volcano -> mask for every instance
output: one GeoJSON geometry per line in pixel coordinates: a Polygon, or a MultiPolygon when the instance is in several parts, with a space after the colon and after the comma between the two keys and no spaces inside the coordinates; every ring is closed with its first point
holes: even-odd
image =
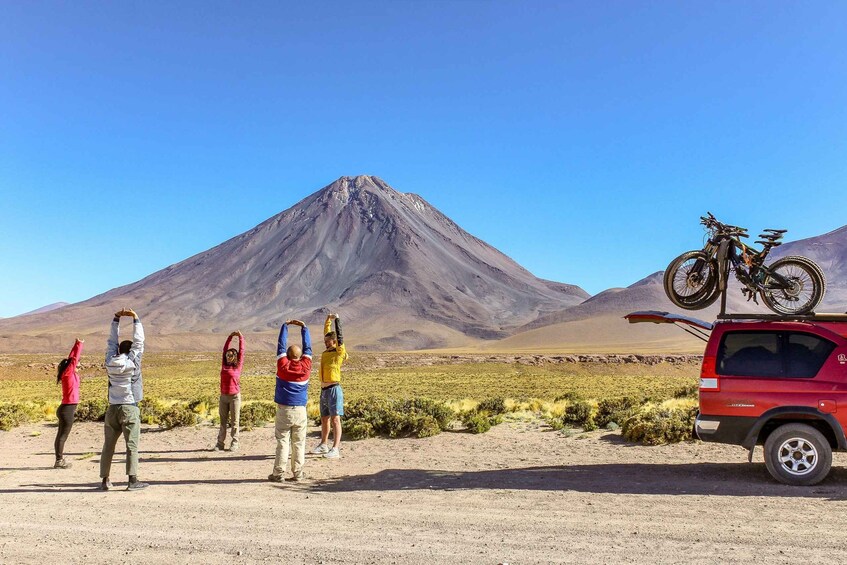
{"type": "Polygon", "coordinates": [[[261,335],[268,343],[282,320],[299,317],[317,329],[328,311],[341,313],[349,342],[363,349],[411,349],[459,345],[479,339],[496,339],[533,320],[583,302],[589,295],[577,286],[539,279],[501,252],[468,233],[418,195],[398,192],[376,176],[343,177],[252,229],[213,248],[154,273],[144,279],[54,311],[0,321],[0,348],[34,351],[53,350],[78,335],[105,335],[111,314],[125,306],[134,308],[143,319],[149,343],[161,349],[216,349],[220,336],[236,329],[261,335]]]}

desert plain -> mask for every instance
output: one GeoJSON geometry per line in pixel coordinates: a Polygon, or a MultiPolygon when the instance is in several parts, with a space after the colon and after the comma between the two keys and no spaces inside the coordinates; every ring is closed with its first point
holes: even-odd
{"type": "MultiPolygon", "coordinates": [[[[815,487],[791,487],[776,483],[766,472],[760,448],[751,465],[743,448],[692,441],[649,447],[624,441],[619,430],[555,430],[542,418],[526,412],[511,414],[485,434],[470,434],[458,427],[427,438],[373,438],[342,443],[342,459],[306,458],[306,483],[269,483],[275,444],[272,423],[242,432],[239,452],[211,452],[217,429],[212,422],[167,430],[145,424],[141,439],[140,478],[152,485],[142,492],[126,492],[122,456],[113,462],[114,491],[98,492],[102,423],[77,422],[65,448],[72,469],[52,469],[55,425],[47,419],[0,432],[0,563],[31,563],[54,559],[70,563],[493,563],[782,563],[797,559],[812,563],[847,562],[847,474],[844,454],[835,454],[832,475],[815,487]]],[[[420,395],[454,387],[463,395],[497,394],[523,380],[522,396],[534,386],[542,398],[571,387],[595,398],[599,391],[630,390],[649,382],[669,388],[697,377],[697,361],[597,364],[523,356],[481,363],[474,359],[374,354],[358,356],[345,377],[351,397],[382,388],[395,395],[414,388],[420,395]]],[[[146,385],[152,394],[194,386],[214,386],[216,354],[185,356],[179,364],[168,354],[150,356],[146,385]],[[174,366],[191,366],[169,383],[167,376],[174,366]]],[[[30,358],[3,357],[3,394],[35,398],[44,394],[48,366],[30,358]]],[[[245,368],[246,389],[259,396],[273,377],[261,359],[245,368]]],[[[83,371],[83,394],[94,394],[106,384],[95,363],[83,371]]],[[[318,428],[310,426],[308,445],[317,443],[318,428]]]]}

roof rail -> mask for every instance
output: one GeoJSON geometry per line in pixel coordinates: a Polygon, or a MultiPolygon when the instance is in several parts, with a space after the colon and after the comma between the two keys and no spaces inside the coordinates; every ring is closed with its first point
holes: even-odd
{"type": "Polygon", "coordinates": [[[792,321],[825,322],[829,321],[836,322],[847,322],[847,313],[811,313],[807,314],[790,315],[772,314],[718,314],[717,320],[758,320],[781,321],[792,321]]]}

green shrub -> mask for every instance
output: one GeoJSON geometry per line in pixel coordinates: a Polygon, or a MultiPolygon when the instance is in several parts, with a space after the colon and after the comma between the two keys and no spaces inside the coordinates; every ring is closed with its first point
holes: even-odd
{"type": "Polygon", "coordinates": [[[496,397],[490,398],[481,401],[477,407],[477,411],[482,412],[487,412],[493,415],[504,414],[506,411],[505,399],[501,397],[496,397]]]}
{"type": "Polygon", "coordinates": [[[578,393],[574,391],[568,391],[554,398],[554,402],[560,402],[564,401],[571,402],[579,402],[584,400],[583,396],[578,393]]]}
{"type": "Polygon", "coordinates": [[[437,424],[439,431],[448,429],[456,416],[455,412],[448,406],[445,403],[425,398],[414,398],[396,402],[393,408],[395,411],[420,413],[431,416],[437,424]]]}
{"type": "Polygon", "coordinates": [[[356,418],[369,422],[377,433],[386,426],[386,415],[393,411],[392,404],[388,399],[370,396],[363,397],[345,405],[344,410],[344,420],[356,418]]]}
{"type": "Polygon", "coordinates": [[[586,401],[576,401],[568,405],[562,418],[563,423],[567,425],[582,427],[585,431],[591,431],[597,429],[597,425],[594,419],[594,410],[592,405],[586,401]]]}
{"type": "Polygon", "coordinates": [[[138,404],[140,411],[141,422],[147,424],[160,424],[162,414],[167,410],[167,406],[161,401],[154,397],[144,397],[138,404]]]}
{"type": "Polygon", "coordinates": [[[176,427],[191,426],[195,425],[200,422],[200,418],[196,413],[191,410],[185,404],[174,404],[163,411],[158,417],[159,423],[159,427],[165,429],[171,429],[176,427]]]}
{"type": "Polygon", "coordinates": [[[624,421],[622,425],[623,437],[629,441],[650,445],[657,445],[682,441],[692,439],[693,426],[697,411],[697,406],[689,408],[664,408],[658,407],[636,413],[624,421]]]}
{"type": "Polygon", "coordinates": [[[108,408],[108,402],[106,399],[94,398],[81,401],[78,405],[75,414],[75,421],[104,421],[106,412],[108,408]]]}
{"type": "Polygon", "coordinates": [[[0,430],[8,431],[15,427],[40,419],[37,406],[18,402],[0,404],[0,430]]]}
{"type": "Polygon", "coordinates": [[[376,435],[373,425],[369,422],[361,418],[353,418],[345,420],[343,428],[343,433],[346,439],[355,440],[367,439],[376,435]]]}
{"type": "Polygon", "coordinates": [[[197,414],[203,415],[209,413],[217,413],[219,404],[220,396],[210,394],[208,395],[203,395],[195,398],[188,402],[188,408],[197,414]]]}
{"type": "Polygon", "coordinates": [[[622,398],[603,399],[599,401],[597,412],[594,419],[598,427],[606,428],[612,423],[619,425],[627,418],[632,415],[637,408],[642,405],[642,400],[635,397],[624,397],[622,398]]]}
{"type": "Polygon", "coordinates": [[[699,383],[696,382],[689,385],[677,388],[672,394],[672,398],[697,398],[699,394],[699,383]]]}
{"type": "Polygon", "coordinates": [[[416,437],[420,438],[431,437],[439,434],[442,430],[442,428],[437,420],[432,415],[426,414],[419,414],[415,416],[414,426],[416,437]]]}
{"type": "Polygon", "coordinates": [[[240,414],[240,427],[245,430],[250,430],[256,427],[261,427],[275,419],[277,407],[275,403],[268,401],[254,401],[243,405],[240,414]]]}
{"type": "Polygon", "coordinates": [[[455,418],[455,412],[444,403],[425,398],[414,398],[402,400],[390,400],[383,398],[370,396],[360,398],[346,405],[343,428],[350,439],[358,439],[380,435],[393,438],[406,437],[430,437],[448,428],[455,418]],[[352,430],[348,432],[352,425],[352,430]]]}
{"type": "Polygon", "coordinates": [[[475,434],[484,433],[490,430],[492,426],[492,421],[488,414],[484,412],[472,411],[464,414],[462,418],[462,422],[468,431],[475,434]]]}

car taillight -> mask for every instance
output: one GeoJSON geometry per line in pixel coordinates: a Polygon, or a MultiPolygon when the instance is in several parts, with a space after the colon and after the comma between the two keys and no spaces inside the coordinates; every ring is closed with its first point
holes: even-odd
{"type": "Polygon", "coordinates": [[[716,371],[716,357],[712,356],[705,356],[701,368],[700,383],[699,387],[701,391],[720,391],[720,383],[716,371]]]}

